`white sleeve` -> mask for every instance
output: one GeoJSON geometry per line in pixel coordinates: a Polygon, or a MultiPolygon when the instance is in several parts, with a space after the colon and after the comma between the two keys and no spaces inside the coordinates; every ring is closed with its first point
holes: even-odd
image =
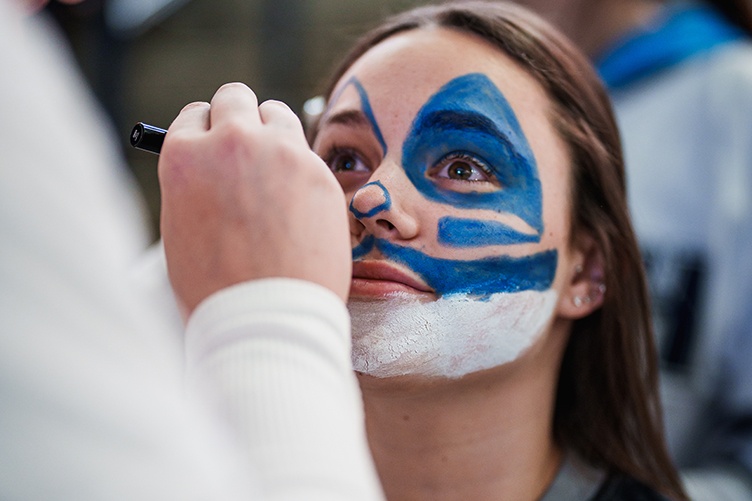
{"type": "Polygon", "coordinates": [[[204,301],[189,319],[186,339],[188,380],[201,385],[201,390],[212,396],[231,426],[238,431],[255,467],[267,500],[368,500],[383,499],[366,440],[361,395],[351,367],[349,316],[343,302],[328,289],[302,281],[278,278],[245,283],[221,291],[204,301]]]}
{"type": "MultiPolygon", "coordinates": [[[[128,286],[130,265],[146,243],[135,204],[103,119],[94,109],[89,95],[39,26],[22,21],[12,2],[0,0],[0,167],[0,499],[9,501],[37,499],[88,501],[240,500],[264,499],[257,489],[259,483],[231,431],[199,401],[183,391],[182,352],[160,315],[128,286]]],[[[277,408],[280,429],[287,424],[287,408],[277,408]]],[[[258,448],[257,464],[266,464],[264,448],[258,448]]],[[[349,388],[346,410],[350,411],[355,388],[349,388]]],[[[274,392],[274,380],[260,382],[274,392]]],[[[334,389],[344,386],[341,381],[328,381],[334,389]]],[[[299,451],[289,448],[289,455],[296,457],[299,451]]],[[[316,499],[306,493],[298,499],[316,499]]],[[[280,457],[274,449],[267,456],[280,457]]],[[[287,388],[284,379],[277,388],[287,388]]]]}

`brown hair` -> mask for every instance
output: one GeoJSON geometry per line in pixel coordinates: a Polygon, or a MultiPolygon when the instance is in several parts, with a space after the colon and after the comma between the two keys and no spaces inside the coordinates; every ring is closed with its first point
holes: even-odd
{"type": "Polygon", "coordinates": [[[566,450],[574,451],[586,461],[609,472],[624,473],[677,500],[687,499],[665,445],[657,384],[658,372],[644,273],[627,206],[623,159],[617,129],[606,92],[587,59],[567,40],[548,24],[522,7],[502,2],[466,1],[416,8],[392,18],[365,35],[351,50],[334,73],[326,95],[330,96],[337,82],[352,64],[370,48],[398,33],[427,26],[439,26],[477,35],[490,42],[517,62],[544,87],[553,105],[552,120],[570,150],[572,166],[572,245],[576,235],[585,232],[593,237],[604,254],[606,293],[602,307],[594,313],[575,322],[564,356],[558,384],[554,422],[555,439],[566,450]]]}

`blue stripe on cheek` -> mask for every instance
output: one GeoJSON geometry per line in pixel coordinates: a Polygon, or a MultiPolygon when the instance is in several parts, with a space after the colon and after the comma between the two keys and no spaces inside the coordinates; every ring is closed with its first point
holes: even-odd
{"type": "Polygon", "coordinates": [[[420,275],[433,290],[440,296],[456,294],[466,294],[482,299],[496,293],[506,292],[510,293],[531,290],[541,291],[549,289],[555,277],[558,255],[557,250],[550,250],[523,257],[497,256],[467,261],[434,258],[412,248],[399,246],[382,239],[360,243],[358,257],[364,255],[363,250],[375,247],[387,258],[404,265],[420,275]]]}
{"type": "Polygon", "coordinates": [[[444,245],[454,247],[470,247],[494,245],[509,245],[523,243],[534,243],[540,241],[540,236],[536,234],[527,234],[517,231],[505,224],[498,221],[466,219],[447,217],[439,219],[438,226],[438,242],[444,245]]]}

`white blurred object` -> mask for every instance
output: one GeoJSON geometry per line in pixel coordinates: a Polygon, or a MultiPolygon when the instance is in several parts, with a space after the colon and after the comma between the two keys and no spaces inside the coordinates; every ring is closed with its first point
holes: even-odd
{"type": "Polygon", "coordinates": [[[741,469],[720,468],[716,469],[709,468],[694,471],[690,470],[684,471],[682,475],[687,493],[692,501],[752,501],[750,494],[750,483],[747,472],[741,469]]]}

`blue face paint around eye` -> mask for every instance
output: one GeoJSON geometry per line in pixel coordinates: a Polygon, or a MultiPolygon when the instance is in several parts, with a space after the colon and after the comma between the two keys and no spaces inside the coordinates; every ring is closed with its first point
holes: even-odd
{"type": "MultiPolygon", "coordinates": [[[[410,181],[429,199],[465,209],[479,208],[515,214],[536,231],[539,238],[543,231],[541,187],[533,154],[511,107],[499,90],[486,75],[474,73],[455,78],[434,94],[420,110],[403,145],[403,167],[410,181]],[[485,193],[472,192],[464,193],[442,189],[426,176],[426,171],[448,154],[459,151],[478,156],[493,170],[502,187],[497,191],[485,193]]],[[[465,230],[466,246],[486,245],[491,240],[494,225],[475,225],[465,230]]],[[[500,231],[498,244],[511,244],[509,231],[500,231]]],[[[462,243],[455,238],[445,235],[440,237],[456,246],[462,243]]],[[[519,233],[519,243],[530,242],[528,235],[519,233]]],[[[457,225],[452,223],[444,226],[456,230],[457,225]]]]}
{"type": "Polygon", "coordinates": [[[412,248],[397,245],[385,240],[367,236],[353,251],[353,259],[359,259],[375,248],[386,258],[406,266],[421,276],[432,289],[440,296],[449,296],[455,294],[466,294],[479,299],[486,299],[492,294],[505,292],[510,293],[532,290],[541,291],[549,289],[554,279],[558,258],[556,250],[550,250],[523,257],[495,256],[470,261],[444,259],[432,257],[412,248]]]}

